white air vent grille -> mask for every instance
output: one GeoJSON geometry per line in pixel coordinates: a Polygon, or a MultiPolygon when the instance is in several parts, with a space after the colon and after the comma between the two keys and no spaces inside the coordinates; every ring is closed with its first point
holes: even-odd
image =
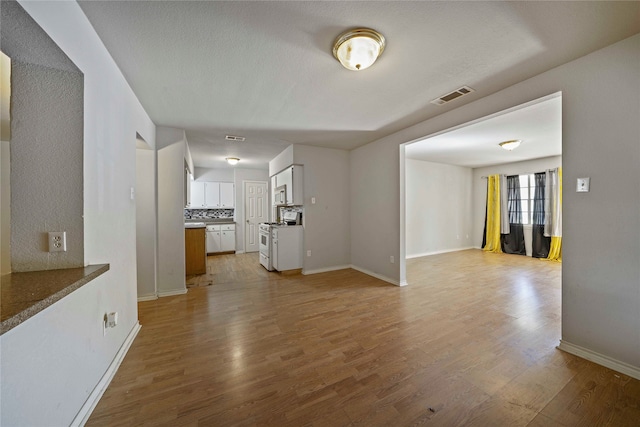
{"type": "Polygon", "coordinates": [[[227,135],[226,134],[225,139],[229,141],[241,142],[245,141],[246,138],[241,136],[227,135]]]}
{"type": "Polygon", "coordinates": [[[467,86],[464,86],[452,92],[435,99],[430,102],[437,105],[442,105],[453,100],[472,92],[475,90],[467,86]]]}

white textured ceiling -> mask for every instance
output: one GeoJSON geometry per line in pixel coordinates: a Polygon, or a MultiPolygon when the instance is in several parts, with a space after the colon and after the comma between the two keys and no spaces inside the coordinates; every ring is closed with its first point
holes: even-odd
{"type": "Polygon", "coordinates": [[[260,167],[291,143],[352,149],[497,91],[634,34],[640,31],[640,2],[415,2],[393,1],[368,2],[204,1],[83,1],[79,3],[155,124],[185,129],[197,167],[223,167],[223,158],[232,155],[242,158],[245,166],[260,167]],[[371,27],[385,34],[388,45],[378,62],[363,72],[344,70],[331,54],[333,41],[342,31],[359,26],[371,27]],[[469,85],[477,91],[440,107],[428,102],[463,85],[469,85]],[[246,136],[244,144],[224,142],[225,133],[246,136]]]}
{"type": "Polygon", "coordinates": [[[562,155],[562,98],[558,95],[539,102],[535,101],[525,106],[518,106],[506,112],[502,112],[493,116],[423,140],[406,146],[405,153],[407,158],[468,167],[472,168],[553,156],[562,155]],[[499,146],[500,142],[515,139],[522,140],[521,146],[511,151],[506,151],[499,146]]]}

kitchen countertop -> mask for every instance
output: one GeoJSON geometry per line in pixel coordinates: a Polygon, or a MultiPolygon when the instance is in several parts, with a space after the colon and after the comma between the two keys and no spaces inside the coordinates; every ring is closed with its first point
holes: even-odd
{"type": "Polygon", "coordinates": [[[220,219],[206,218],[208,219],[201,218],[202,219],[198,218],[194,219],[185,219],[185,224],[188,223],[197,223],[202,222],[206,224],[206,225],[213,224],[233,224],[237,223],[232,219],[234,218],[224,218],[220,219]]]}
{"type": "Polygon", "coordinates": [[[0,335],[5,333],[61,299],[72,292],[78,289],[109,270],[109,264],[99,264],[85,267],[40,271],[11,273],[2,276],[0,285],[1,289],[0,298],[0,335]]]}
{"type": "Polygon", "coordinates": [[[207,225],[203,222],[190,222],[192,223],[185,222],[185,228],[188,229],[192,229],[205,228],[206,226],[207,225]]]}

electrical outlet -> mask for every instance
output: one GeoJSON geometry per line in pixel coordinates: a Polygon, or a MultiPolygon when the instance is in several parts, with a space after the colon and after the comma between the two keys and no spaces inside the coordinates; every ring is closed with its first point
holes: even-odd
{"type": "Polygon", "coordinates": [[[116,325],[117,327],[118,319],[118,312],[112,312],[107,314],[107,327],[112,328],[114,328],[116,325]]]}
{"type": "Polygon", "coordinates": [[[391,264],[395,263],[395,259],[394,256],[390,256],[390,263],[393,263],[391,264]]]}
{"type": "Polygon", "coordinates": [[[49,232],[48,235],[49,248],[49,252],[55,252],[66,251],[66,232],[62,231],[63,232],[49,232]]]}
{"type": "Polygon", "coordinates": [[[311,250],[307,250],[307,257],[311,257],[311,250]]]}

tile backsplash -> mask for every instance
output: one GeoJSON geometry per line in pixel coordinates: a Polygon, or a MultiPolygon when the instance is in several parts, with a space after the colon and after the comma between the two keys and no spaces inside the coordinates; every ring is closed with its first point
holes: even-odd
{"type": "Polygon", "coordinates": [[[202,219],[225,218],[233,218],[234,214],[234,209],[184,209],[184,219],[202,219]]]}

